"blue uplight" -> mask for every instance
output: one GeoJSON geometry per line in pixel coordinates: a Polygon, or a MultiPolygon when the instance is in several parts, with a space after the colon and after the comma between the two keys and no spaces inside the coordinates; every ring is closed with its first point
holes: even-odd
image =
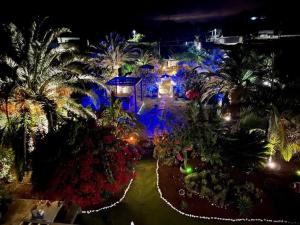
{"type": "Polygon", "coordinates": [[[158,105],[154,105],[154,107],[150,109],[148,109],[141,107],[141,109],[138,114],[138,118],[139,122],[143,124],[145,128],[146,132],[146,133],[149,137],[153,137],[156,131],[163,132],[167,132],[167,133],[171,132],[175,124],[179,123],[179,121],[177,121],[172,113],[166,109],[160,109],[158,105]]]}
{"type": "Polygon", "coordinates": [[[92,90],[96,95],[96,99],[91,98],[93,97],[87,96],[83,96],[81,99],[81,103],[83,107],[89,107],[94,111],[99,111],[102,105],[107,106],[109,106],[110,105],[108,97],[106,95],[106,90],[93,87],[92,90]]]}

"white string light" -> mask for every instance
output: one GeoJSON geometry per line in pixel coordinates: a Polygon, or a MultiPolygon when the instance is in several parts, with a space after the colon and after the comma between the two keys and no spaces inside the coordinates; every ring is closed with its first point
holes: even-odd
{"type": "Polygon", "coordinates": [[[129,190],[134,179],[132,178],[129,183],[127,187],[124,192],[123,196],[116,202],[108,206],[103,207],[95,210],[90,210],[82,211],[82,213],[87,214],[94,213],[107,209],[111,208],[117,205],[122,202],[124,198],[125,198],[128,191],[129,190]]]}
{"type": "MultiPolygon", "coordinates": [[[[156,173],[157,179],[156,186],[161,199],[174,210],[182,215],[192,218],[195,218],[207,220],[217,220],[222,221],[239,222],[243,221],[250,222],[266,222],[275,223],[296,224],[300,224],[300,223],[284,220],[276,220],[252,218],[241,218],[235,219],[231,218],[215,217],[199,216],[185,213],[179,210],[168,201],[164,198],[161,190],[159,186],[159,171],[158,173],[159,167],[159,160],[157,160],[156,173]]],[[[134,179],[132,178],[129,183],[123,195],[120,199],[120,200],[108,206],[103,207],[95,210],[92,210],[82,211],[82,213],[87,214],[93,213],[108,209],[113,207],[117,205],[122,202],[130,188],[132,183],[134,179]]]]}
{"type": "Polygon", "coordinates": [[[231,218],[213,217],[201,216],[197,216],[192,214],[188,214],[183,212],[179,210],[175,207],[168,201],[164,198],[161,190],[159,186],[159,171],[158,173],[159,167],[159,160],[157,160],[156,174],[157,178],[157,189],[159,193],[161,199],[165,202],[174,210],[182,215],[192,218],[196,218],[208,220],[231,221],[229,222],[239,222],[243,221],[250,222],[263,222],[278,223],[295,224],[299,224],[298,222],[294,222],[283,220],[274,220],[266,219],[250,218],[241,218],[235,219],[231,218]]]}

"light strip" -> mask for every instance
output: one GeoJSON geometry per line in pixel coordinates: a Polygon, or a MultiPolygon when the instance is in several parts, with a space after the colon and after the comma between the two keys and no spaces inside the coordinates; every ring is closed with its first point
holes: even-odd
{"type": "Polygon", "coordinates": [[[82,213],[87,214],[93,213],[108,209],[113,207],[117,205],[122,202],[130,188],[132,183],[135,180],[132,178],[129,183],[127,187],[124,192],[123,196],[116,202],[108,206],[103,207],[95,210],[90,210],[82,211],[82,213]]]}
{"type": "Polygon", "coordinates": [[[216,220],[223,221],[238,222],[242,221],[253,222],[263,222],[278,223],[295,224],[299,224],[298,222],[294,222],[283,220],[279,220],[261,219],[243,218],[235,219],[231,218],[213,217],[201,216],[197,216],[192,214],[188,214],[183,212],[179,210],[175,207],[168,201],[164,198],[161,190],[159,186],[159,171],[158,173],[159,167],[159,160],[157,160],[156,177],[157,175],[157,189],[160,195],[160,198],[168,204],[172,209],[185,216],[193,218],[196,218],[208,220],[216,220]]]}

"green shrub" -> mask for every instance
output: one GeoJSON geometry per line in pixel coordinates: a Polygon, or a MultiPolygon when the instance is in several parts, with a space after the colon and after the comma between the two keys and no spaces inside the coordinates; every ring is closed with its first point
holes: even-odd
{"type": "Polygon", "coordinates": [[[252,211],[254,206],[253,203],[253,202],[249,196],[243,195],[239,197],[237,201],[237,207],[241,216],[249,215],[248,214],[252,211]]]}

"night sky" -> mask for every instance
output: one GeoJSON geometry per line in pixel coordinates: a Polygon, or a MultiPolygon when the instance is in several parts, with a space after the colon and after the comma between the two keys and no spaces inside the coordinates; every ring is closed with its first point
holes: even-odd
{"type": "Polygon", "coordinates": [[[273,27],[283,30],[299,30],[297,14],[296,0],[275,1],[269,0],[168,0],[136,1],[98,0],[60,1],[56,0],[46,1],[42,0],[38,1],[22,1],[22,2],[11,0],[0,7],[0,19],[1,23],[10,21],[14,21],[20,24],[24,24],[29,21],[37,15],[49,15],[53,23],[58,25],[71,27],[74,33],[86,36],[100,36],[110,31],[117,31],[125,34],[134,29],[147,34],[149,37],[154,36],[160,36],[172,39],[175,35],[178,39],[182,36],[193,36],[193,34],[204,32],[215,27],[222,28],[230,33],[240,33],[247,32],[248,26],[252,22],[248,20],[252,15],[259,16],[268,16],[264,24],[265,28],[273,27]]]}

